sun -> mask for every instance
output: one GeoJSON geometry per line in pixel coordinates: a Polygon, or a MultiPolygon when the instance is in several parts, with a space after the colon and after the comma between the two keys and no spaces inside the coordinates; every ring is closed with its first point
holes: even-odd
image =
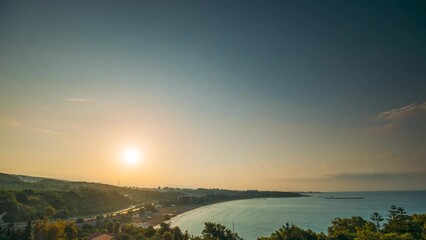
{"type": "Polygon", "coordinates": [[[129,149],[125,149],[121,154],[121,158],[124,164],[131,166],[136,164],[141,160],[142,156],[141,151],[135,148],[127,148],[129,149]]]}

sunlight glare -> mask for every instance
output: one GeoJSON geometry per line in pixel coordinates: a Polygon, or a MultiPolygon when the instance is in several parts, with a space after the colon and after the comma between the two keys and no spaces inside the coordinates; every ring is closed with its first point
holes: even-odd
{"type": "Polygon", "coordinates": [[[139,150],[138,149],[130,148],[125,150],[122,153],[122,161],[127,165],[134,165],[139,162],[139,161],[141,158],[141,154],[139,150]]]}

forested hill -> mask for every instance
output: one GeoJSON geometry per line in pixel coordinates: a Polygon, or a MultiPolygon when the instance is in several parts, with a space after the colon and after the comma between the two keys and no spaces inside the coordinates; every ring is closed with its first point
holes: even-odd
{"type": "Polygon", "coordinates": [[[37,177],[15,175],[0,173],[0,214],[3,221],[8,222],[26,221],[32,219],[41,219],[45,217],[56,218],[68,218],[100,214],[114,211],[128,207],[135,204],[151,202],[156,202],[167,205],[176,204],[205,204],[223,201],[241,199],[264,197],[299,197],[304,196],[298,193],[288,192],[256,191],[257,190],[241,191],[217,189],[201,189],[159,188],[152,189],[129,187],[120,187],[106,184],[60,180],[37,177]]]}
{"type": "Polygon", "coordinates": [[[132,204],[153,201],[172,201],[185,194],[176,191],[160,192],[156,190],[121,187],[98,183],[77,182],[26,176],[13,175],[0,173],[0,214],[7,213],[3,216],[2,221],[9,222],[25,221],[31,219],[38,219],[47,216],[55,218],[67,218],[81,216],[94,215],[114,211],[128,207],[132,204]]]}

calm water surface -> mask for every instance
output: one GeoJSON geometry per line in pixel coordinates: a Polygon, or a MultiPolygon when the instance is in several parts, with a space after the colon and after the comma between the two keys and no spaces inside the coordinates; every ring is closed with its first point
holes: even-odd
{"type": "Polygon", "coordinates": [[[307,194],[312,197],[288,198],[272,198],[241,200],[221,203],[206,206],[187,212],[172,219],[172,225],[178,226],[183,230],[188,230],[190,234],[199,235],[204,227],[204,222],[213,222],[220,223],[232,229],[232,223],[235,222],[235,231],[242,237],[247,240],[256,239],[260,236],[268,236],[280,227],[287,222],[292,223],[303,228],[309,228],[317,232],[326,231],[332,219],[338,217],[345,217],[360,216],[367,220],[372,212],[379,212],[385,217],[390,206],[394,205],[405,208],[408,214],[419,213],[426,213],[426,191],[406,191],[404,192],[353,192],[323,193],[307,194]],[[324,196],[345,197],[363,197],[363,199],[325,199],[324,196]]]}

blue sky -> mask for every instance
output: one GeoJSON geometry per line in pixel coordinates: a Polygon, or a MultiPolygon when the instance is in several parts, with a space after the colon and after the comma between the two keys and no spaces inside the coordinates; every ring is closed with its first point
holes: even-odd
{"type": "Polygon", "coordinates": [[[307,190],[425,189],[425,179],[426,45],[426,30],[425,3],[421,1],[174,1],[167,2],[148,1],[2,1],[0,7],[0,142],[0,171],[114,183],[122,175],[129,176],[126,184],[142,186],[171,185],[181,186],[307,190]],[[121,173],[93,175],[77,166],[98,167],[106,162],[99,172],[107,172],[117,168],[116,152],[126,144],[135,145],[147,152],[145,161],[135,169],[120,169],[121,173]],[[365,187],[366,178],[372,183],[365,187]]]}

